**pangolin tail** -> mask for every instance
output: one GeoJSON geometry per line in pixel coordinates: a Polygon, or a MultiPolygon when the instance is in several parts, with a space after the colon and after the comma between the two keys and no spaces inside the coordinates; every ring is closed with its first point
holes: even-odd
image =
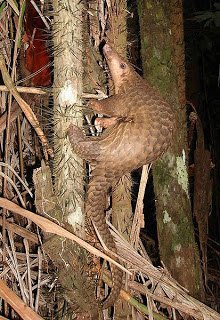
{"type": "MultiPolygon", "coordinates": [[[[107,194],[111,186],[113,180],[112,178],[108,178],[104,168],[102,170],[97,168],[93,172],[92,177],[90,180],[88,188],[88,197],[86,203],[86,211],[87,215],[92,221],[100,236],[102,240],[105,244],[107,248],[116,253],[117,252],[114,240],[112,236],[106,223],[106,219],[105,214],[107,194]]],[[[119,295],[122,284],[123,272],[118,268],[114,265],[111,264],[112,284],[111,292],[107,298],[103,302],[103,309],[106,309],[114,304],[117,299],[119,295]]],[[[111,256],[108,251],[107,253],[110,257],[111,256]]],[[[116,260],[114,256],[112,258],[116,260]]]]}

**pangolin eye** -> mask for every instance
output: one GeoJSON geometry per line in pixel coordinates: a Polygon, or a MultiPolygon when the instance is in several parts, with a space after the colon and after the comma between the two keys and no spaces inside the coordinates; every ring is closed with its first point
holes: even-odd
{"type": "Polygon", "coordinates": [[[126,68],[126,64],[125,63],[121,63],[120,66],[121,69],[125,69],[126,68]]]}

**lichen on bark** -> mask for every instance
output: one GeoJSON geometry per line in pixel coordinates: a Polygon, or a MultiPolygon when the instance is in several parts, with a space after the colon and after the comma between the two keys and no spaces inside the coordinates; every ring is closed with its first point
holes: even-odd
{"type": "Polygon", "coordinates": [[[146,0],[148,1],[138,0],[140,27],[142,60],[145,77],[149,83],[157,88],[160,92],[173,106],[176,116],[177,124],[171,147],[168,152],[154,164],[153,168],[154,188],[156,200],[156,210],[158,235],[160,255],[161,259],[174,278],[190,291],[193,296],[201,298],[202,294],[201,269],[198,249],[195,241],[188,187],[187,160],[187,145],[186,141],[187,131],[185,111],[184,107],[185,95],[184,47],[182,8],[182,2],[178,0],[160,1],[146,0]]]}

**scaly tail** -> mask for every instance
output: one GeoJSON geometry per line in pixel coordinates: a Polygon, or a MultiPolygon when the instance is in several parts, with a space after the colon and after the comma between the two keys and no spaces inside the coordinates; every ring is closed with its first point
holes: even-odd
{"type": "MultiPolygon", "coordinates": [[[[106,196],[111,185],[112,179],[108,179],[104,168],[97,168],[93,171],[93,175],[89,183],[88,192],[88,196],[86,204],[86,212],[88,217],[90,218],[97,229],[100,236],[107,247],[107,248],[116,253],[117,252],[114,240],[112,236],[106,223],[106,219],[104,211],[106,207],[106,196]]],[[[109,295],[103,303],[103,309],[106,309],[114,304],[117,299],[119,295],[122,284],[123,272],[118,268],[115,265],[111,264],[112,281],[113,285],[111,291],[109,295]]],[[[106,253],[111,256],[108,252],[106,253]]],[[[113,256],[112,258],[116,260],[113,256]]]]}

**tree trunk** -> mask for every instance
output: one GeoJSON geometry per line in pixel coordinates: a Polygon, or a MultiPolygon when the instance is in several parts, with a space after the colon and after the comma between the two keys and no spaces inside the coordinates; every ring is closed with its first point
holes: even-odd
{"type": "MultiPolygon", "coordinates": [[[[54,112],[54,146],[55,156],[53,164],[53,170],[55,186],[55,196],[53,201],[56,205],[55,209],[51,211],[49,215],[72,232],[83,238],[85,231],[84,202],[84,176],[83,161],[77,156],[73,152],[66,134],[68,127],[72,123],[82,126],[83,116],[81,111],[82,79],[83,70],[82,63],[83,42],[82,39],[83,19],[82,12],[82,4],[75,0],[70,2],[53,0],[54,12],[54,112]]],[[[95,293],[95,283],[92,277],[87,276],[92,264],[91,259],[86,251],[73,242],[57,237],[52,237],[43,245],[46,251],[57,268],[58,272],[59,281],[62,287],[62,293],[65,299],[71,307],[72,311],[68,312],[67,319],[74,318],[73,310],[77,313],[81,313],[85,319],[98,319],[98,306],[95,293]]],[[[60,319],[64,319],[62,314],[60,319]]]]}
{"type": "Polygon", "coordinates": [[[159,246],[161,260],[172,275],[179,283],[188,289],[190,293],[195,297],[201,298],[202,294],[201,269],[198,249],[195,241],[190,202],[188,184],[187,159],[187,138],[186,112],[184,107],[185,99],[184,45],[183,30],[182,4],[181,0],[158,1],[148,0],[139,0],[138,2],[140,25],[142,59],[145,77],[151,85],[157,87],[160,91],[174,107],[176,112],[177,124],[172,143],[172,146],[161,159],[156,162],[153,168],[154,186],[156,201],[157,222],[159,246]]]}
{"type": "Polygon", "coordinates": [[[82,9],[78,1],[65,2],[61,3],[55,0],[54,3],[54,10],[56,13],[54,16],[54,47],[55,51],[54,58],[54,116],[55,120],[54,133],[55,155],[54,164],[55,186],[64,215],[64,220],[70,224],[76,232],[83,233],[84,226],[83,203],[83,161],[76,155],[72,151],[66,132],[70,124],[73,123],[81,127],[83,121],[83,117],[80,106],[82,105],[81,99],[82,89],[82,53],[83,49],[82,42],[82,9]]]}

